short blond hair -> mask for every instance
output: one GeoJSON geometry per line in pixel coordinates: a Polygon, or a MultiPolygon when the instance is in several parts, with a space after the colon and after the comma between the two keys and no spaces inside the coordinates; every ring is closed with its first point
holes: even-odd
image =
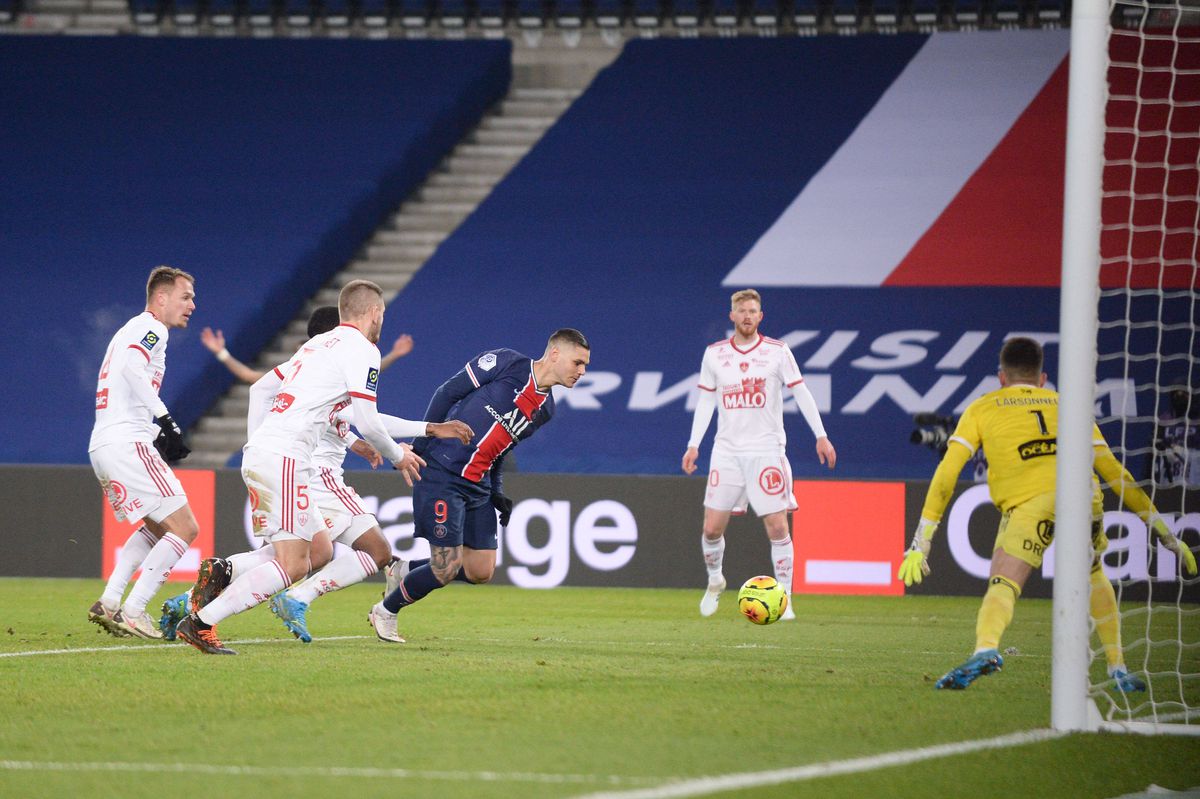
{"type": "Polygon", "coordinates": [[[173,288],[177,279],[182,277],[194,285],[196,281],[192,275],[184,271],[170,266],[160,265],[152,270],[147,281],[146,290],[147,305],[151,304],[154,294],[160,290],[169,290],[173,288]]]}
{"type": "Polygon", "coordinates": [[[755,289],[743,289],[733,293],[731,297],[731,311],[736,309],[738,304],[744,301],[752,300],[758,303],[761,311],[762,304],[760,295],[755,289]]]}
{"type": "Polygon", "coordinates": [[[373,282],[361,279],[349,281],[340,291],[338,302],[339,317],[344,320],[361,317],[374,305],[382,305],[383,292],[380,286],[373,282]]]}

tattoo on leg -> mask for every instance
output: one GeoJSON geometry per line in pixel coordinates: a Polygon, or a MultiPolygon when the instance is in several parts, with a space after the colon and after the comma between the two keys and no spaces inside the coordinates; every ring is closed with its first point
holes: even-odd
{"type": "Polygon", "coordinates": [[[431,546],[430,567],[443,585],[447,584],[455,578],[461,565],[461,546],[448,547],[431,546]]]}

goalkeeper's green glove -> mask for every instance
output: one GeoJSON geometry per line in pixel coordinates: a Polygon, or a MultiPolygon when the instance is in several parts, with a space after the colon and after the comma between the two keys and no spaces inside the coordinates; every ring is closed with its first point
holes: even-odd
{"type": "Polygon", "coordinates": [[[1160,516],[1151,516],[1150,523],[1151,528],[1166,549],[1170,551],[1182,562],[1183,568],[1188,576],[1196,576],[1198,571],[1196,558],[1193,552],[1172,533],[1160,516]]]}
{"type": "Polygon", "coordinates": [[[928,575],[931,570],[927,559],[930,551],[932,538],[939,524],[921,517],[916,533],[899,569],[898,576],[908,586],[921,583],[923,577],[928,575]]]}

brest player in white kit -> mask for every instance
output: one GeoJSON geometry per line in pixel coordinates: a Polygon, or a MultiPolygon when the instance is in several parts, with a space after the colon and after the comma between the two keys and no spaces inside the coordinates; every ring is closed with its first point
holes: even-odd
{"type": "MultiPolygon", "coordinates": [[[[385,313],[381,288],[366,280],[353,280],[339,294],[339,326],[310,340],[286,365],[285,375],[264,422],[257,428],[244,449],[242,472],[251,500],[253,530],[274,545],[274,559],[246,571],[231,582],[220,595],[182,619],[177,628],[177,636],[206,654],[236,654],[220,642],[215,627],[220,621],[262,603],[309,572],[311,539],[324,527],[324,519],[308,491],[315,476],[311,458],[322,435],[341,410],[352,408],[356,426],[365,439],[412,484],[425,462],[389,436],[375,407],[381,355],[376,347],[385,313]]],[[[203,586],[199,580],[193,594],[194,603],[203,586]]]]}
{"type": "Polygon", "coordinates": [[[88,449],[94,471],[118,521],[143,522],[123,545],[101,598],[89,608],[88,619],[115,635],[158,639],[162,637],[155,622],[145,612],[145,607],[198,534],[198,525],[182,486],[165,461],[183,459],[188,453],[181,431],[158,394],[164,378],[169,328],[185,328],[195,308],[194,277],[178,269],[160,265],[149,274],[145,310],[127,322],[111,339],[99,372],[95,401],[95,422],[88,449]],[[131,577],[140,567],[143,573],[122,605],[122,597],[131,577]]]}
{"type": "MultiPolygon", "coordinates": [[[[701,444],[715,408],[719,416],[705,494],[702,550],[708,574],[708,587],[700,603],[700,614],[707,617],[715,613],[726,582],[722,569],[725,545],[724,536],[731,514],[744,512],[748,503],[762,519],[769,539],[775,578],[791,594],[793,557],[787,513],[797,509],[792,489],[792,472],[787,460],[782,408],[783,389],[789,389],[816,439],[816,451],[820,462],[832,469],[836,463],[836,452],[825,432],[815,400],[805,384],[791,350],[784,342],[763,336],[757,331],[763,316],[760,294],[751,288],[732,294],[730,318],[734,325],[733,337],[709,345],[702,360],[699,385],[701,391],[681,469],[688,474],[694,474],[701,444]]],[[[796,618],[790,601],[782,619],[796,618]]]]}
{"type": "MultiPolygon", "coordinates": [[[[270,598],[270,609],[291,633],[307,644],[313,639],[307,628],[307,607],[318,597],[359,583],[393,561],[391,547],[373,514],[365,512],[355,488],[345,483],[343,464],[347,451],[354,451],[375,467],[383,462],[378,452],[349,429],[354,418],[348,406],[329,421],[311,456],[314,479],[307,492],[323,520],[323,529],[314,537],[309,554],[313,571],[307,578],[270,598]],[[353,551],[332,559],[334,541],[350,547],[353,551]]],[[[203,594],[194,604],[197,611],[221,593],[234,578],[276,557],[274,546],[268,543],[256,549],[227,557],[207,559],[201,566],[203,594]]],[[[419,436],[456,438],[466,444],[474,434],[468,425],[457,420],[445,423],[416,422],[382,413],[378,416],[392,439],[419,436]]],[[[290,361],[261,374],[250,390],[247,426],[250,437],[266,419],[289,368],[290,361]]],[[[192,590],[166,600],[159,624],[166,639],[175,640],[177,625],[189,611],[192,590]]],[[[338,327],[340,319],[337,307],[323,305],[311,314],[307,330],[309,339],[338,327]]]]}

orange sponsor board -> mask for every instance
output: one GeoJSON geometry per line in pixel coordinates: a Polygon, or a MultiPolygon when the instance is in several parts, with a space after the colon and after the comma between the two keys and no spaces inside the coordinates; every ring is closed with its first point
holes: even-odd
{"type": "MultiPolygon", "coordinates": [[[[198,524],[199,534],[173,570],[169,579],[173,581],[195,581],[200,562],[214,554],[213,537],[215,510],[215,473],[210,470],[177,470],[173,472],[181,483],[198,524]]],[[[111,508],[102,495],[103,541],[103,576],[106,580],[113,571],[119,551],[131,534],[140,526],[141,522],[130,524],[116,521],[111,508]]]]}
{"type": "Polygon", "coordinates": [[[793,514],[794,575],[792,592],[814,594],[868,594],[903,595],[903,584],[896,576],[905,548],[905,484],[898,482],[797,481],[793,485],[799,510],[793,514]]]}

